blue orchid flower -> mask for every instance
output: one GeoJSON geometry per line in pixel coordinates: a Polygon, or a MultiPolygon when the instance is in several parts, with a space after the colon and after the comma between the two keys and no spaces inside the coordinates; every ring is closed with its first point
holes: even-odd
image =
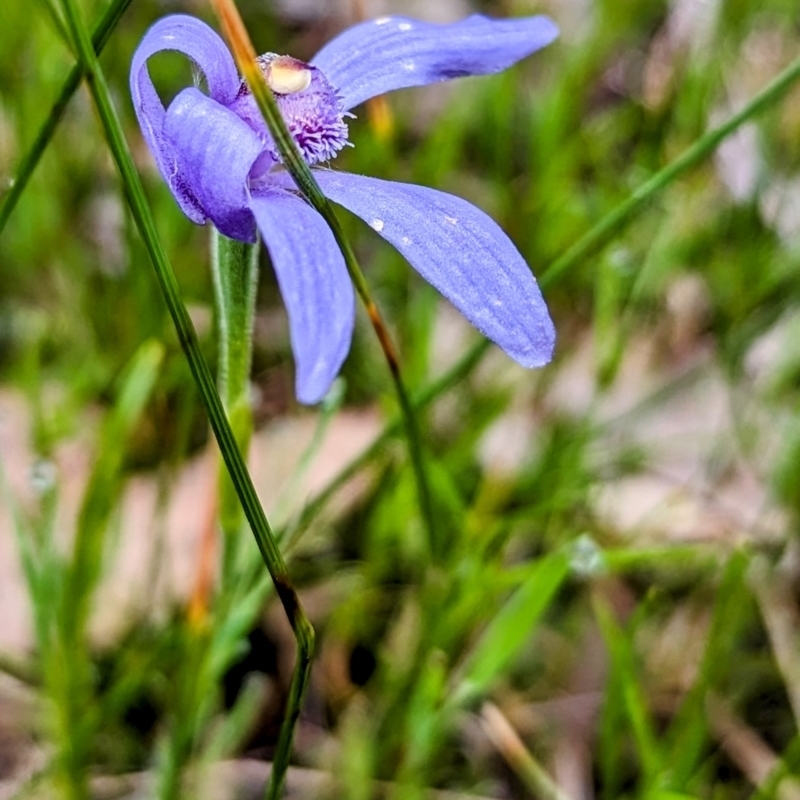
{"type": "MultiPolygon", "coordinates": [[[[253,98],[222,39],[204,23],[190,16],[176,15],[161,19],[146,33],[133,58],[130,81],[133,103],[144,137],[162,175],[187,218],[198,224],[212,223],[227,237],[254,243],[258,229],[269,252],[288,314],[291,342],[296,361],[296,394],[301,403],[314,404],[325,395],[349,351],[355,319],[354,293],[344,260],[325,221],[300,195],[285,168],[253,98]],[[146,61],[157,52],[175,50],[189,57],[204,75],[207,94],[194,87],[183,89],[165,109],[150,79],[146,61]]],[[[309,165],[330,161],[347,143],[349,110],[370,98],[397,89],[428,84],[452,78],[499,72],[551,42],[559,35],[555,24],[544,16],[498,20],[477,15],[443,26],[395,16],[357,24],[328,43],[309,64],[282,55],[264,54],[258,61],[292,135],[309,165]]],[[[539,367],[551,359],[555,339],[554,327],[534,277],[514,245],[493,220],[465,200],[428,188],[318,168],[314,174],[325,196],[361,218],[402,253],[405,259],[480,331],[524,367],[539,367]]]]}

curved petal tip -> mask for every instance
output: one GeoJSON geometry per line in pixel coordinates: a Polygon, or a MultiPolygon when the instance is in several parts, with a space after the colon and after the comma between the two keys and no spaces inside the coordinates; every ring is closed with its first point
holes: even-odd
{"type": "Polygon", "coordinates": [[[519,363],[527,368],[540,367],[552,360],[556,333],[543,297],[529,267],[508,237],[492,219],[479,209],[460,198],[421,186],[393,182],[351,174],[320,171],[315,174],[322,189],[329,198],[363,219],[378,233],[396,247],[411,265],[452,303],[473,325],[519,363]]]}
{"type": "Polygon", "coordinates": [[[355,304],[354,291],[343,258],[330,229],[320,215],[304,201],[292,194],[272,187],[254,194],[250,205],[270,255],[289,319],[290,337],[296,365],[296,396],[301,403],[311,405],[320,402],[328,392],[349,351],[355,319],[355,304]]]}

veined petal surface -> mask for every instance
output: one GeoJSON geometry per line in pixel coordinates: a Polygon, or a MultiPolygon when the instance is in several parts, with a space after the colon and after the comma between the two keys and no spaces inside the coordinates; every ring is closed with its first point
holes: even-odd
{"type": "Polygon", "coordinates": [[[208,26],[196,18],[185,15],[173,15],[161,19],[148,30],[134,54],[130,75],[130,87],[134,107],[143,135],[162,175],[167,182],[183,211],[195,223],[202,224],[207,220],[201,206],[191,192],[177,167],[175,154],[163,135],[165,109],[151,81],[147,67],[147,60],[156,53],[168,50],[180,52],[190,58],[204,74],[211,97],[226,105],[235,98],[239,85],[239,79],[233,59],[221,38],[208,26]]]}
{"type": "Polygon", "coordinates": [[[187,88],[177,96],[166,112],[163,129],[163,137],[173,151],[178,171],[210,220],[226,236],[243,241],[255,241],[255,225],[249,206],[250,198],[248,176],[263,148],[261,140],[244,121],[231,111],[194,88],[187,88]]]}
{"type": "Polygon", "coordinates": [[[524,367],[540,367],[551,359],[555,341],[555,330],[539,288],[528,266],[508,237],[492,219],[473,205],[457,197],[421,186],[392,182],[346,173],[318,170],[315,175],[323,191],[329,198],[363,219],[378,233],[397,248],[413,267],[438,290],[479,330],[524,367]]]}
{"type": "Polygon", "coordinates": [[[303,200],[288,192],[273,188],[262,188],[256,191],[251,201],[251,208],[272,261],[289,318],[290,336],[296,363],[296,393],[300,403],[316,404],[324,397],[338,373],[350,347],[355,319],[354,290],[341,253],[329,228],[321,216],[303,200]]]}
{"type": "Polygon", "coordinates": [[[370,98],[400,88],[424,85],[458,77],[499,72],[550,43],[558,36],[558,27],[548,17],[540,16],[496,20],[480,15],[473,15],[456,23],[443,25],[397,16],[385,17],[361,23],[346,30],[322,48],[311,63],[321,69],[330,83],[335,87],[347,110],[370,98]]]}

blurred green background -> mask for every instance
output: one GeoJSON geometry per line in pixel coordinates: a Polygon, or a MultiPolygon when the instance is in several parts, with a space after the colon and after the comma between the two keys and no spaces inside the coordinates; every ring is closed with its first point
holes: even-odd
{"type": "MultiPolygon", "coordinates": [[[[800,85],[724,142],[712,157],[673,183],[605,246],[547,285],[545,294],[559,334],[555,361],[538,372],[525,371],[491,348],[419,415],[447,556],[429,562],[404,440],[395,434],[349,469],[396,411],[388,370],[363,314],[336,394],[319,410],[297,406],[285,315],[268,259],[262,252],[252,379],[256,433],[251,454],[256,484],[287,548],[288,562],[319,635],[317,658],[297,737],[288,791],[295,797],[674,798],[800,798],[800,129],[800,85]]],[[[293,651],[291,634],[255,559],[232,586],[215,591],[216,447],[143,245],[130,218],[89,94],[79,90],[0,241],[0,797],[259,797],[286,701],[293,651]]],[[[538,275],[596,222],[704,133],[736,112],[800,52],[800,10],[793,0],[608,0],[380,2],[248,1],[239,5],[258,49],[309,59],[326,40],[359,17],[398,11],[442,22],[477,10],[497,16],[549,13],[562,27],[559,41],[504,74],[396,93],[384,107],[360,108],[336,168],[440,188],[473,201],[500,222],[538,275]]],[[[214,21],[206,3],[133,0],[101,59],[178,281],[211,365],[217,352],[207,232],[186,220],[163,185],[138,131],[127,88],[131,54],[148,26],[165,13],[183,11],[214,21]]],[[[5,192],[74,62],[47,1],[0,3],[0,181],[5,192]]],[[[372,231],[343,212],[341,216],[395,337],[409,385],[416,391],[445,374],[480,337],[372,231]]],[[[159,55],[151,68],[164,98],[192,80],[185,60],[159,55]]],[[[82,3],[88,21],[103,13],[103,2],[82,3]]]]}

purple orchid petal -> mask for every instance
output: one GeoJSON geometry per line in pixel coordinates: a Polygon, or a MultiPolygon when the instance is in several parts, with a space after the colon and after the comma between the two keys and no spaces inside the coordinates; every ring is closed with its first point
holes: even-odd
{"type": "Polygon", "coordinates": [[[338,373],[350,347],[355,319],[354,291],[342,256],[331,232],[321,216],[305,202],[294,195],[277,189],[260,189],[251,201],[251,207],[271,258],[289,319],[291,341],[296,363],[296,394],[301,403],[314,404],[323,398],[338,373]]]}
{"type": "Polygon", "coordinates": [[[179,51],[193,60],[204,74],[211,97],[226,106],[235,98],[240,82],[233,59],[224,43],[212,29],[199,20],[185,15],[174,15],[162,19],[152,26],[142,40],[134,55],[131,67],[130,82],[133,103],[143,135],[162,175],[167,182],[184,213],[195,223],[202,224],[207,221],[202,206],[186,184],[184,177],[176,168],[176,155],[163,136],[163,128],[166,112],[150,78],[147,68],[147,60],[156,53],[168,50],[179,51]]]}
{"type": "Polygon", "coordinates": [[[255,241],[255,225],[249,206],[248,175],[263,149],[261,139],[234,113],[194,88],[187,88],[177,96],[166,112],[163,129],[163,139],[171,146],[179,173],[207,216],[223,235],[243,241],[255,241]]]}
{"type": "Polygon", "coordinates": [[[318,170],[315,175],[324,193],[331,199],[363,219],[377,232],[395,246],[416,270],[448,299],[479,330],[524,367],[540,367],[551,360],[555,339],[555,331],[543,298],[531,271],[510,240],[494,221],[474,206],[460,198],[420,186],[391,182],[357,175],[318,170]]]}
{"type": "Polygon", "coordinates": [[[496,20],[479,15],[474,15],[456,23],[447,25],[428,23],[398,16],[386,17],[362,23],[346,30],[324,47],[310,63],[321,69],[330,83],[336,88],[347,111],[369,98],[397,89],[433,83],[452,78],[499,72],[550,43],[558,36],[558,29],[553,21],[544,16],[496,20]]]}

